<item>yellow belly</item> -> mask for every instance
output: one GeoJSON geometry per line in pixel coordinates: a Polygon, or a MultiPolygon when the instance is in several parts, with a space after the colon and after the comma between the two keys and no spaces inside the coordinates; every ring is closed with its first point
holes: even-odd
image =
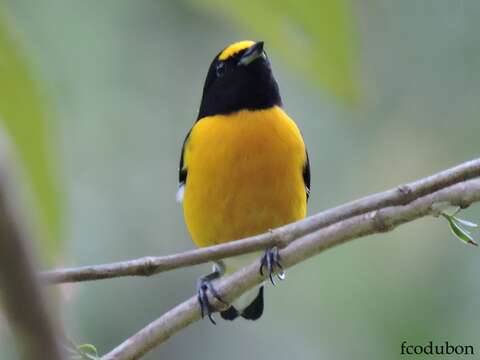
{"type": "Polygon", "coordinates": [[[188,171],[183,202],[185,221],[195,243],[201,247],[235,240],[261,233],[273,228],[304,218],[306,214],[306,195],[302,172],[306,157],[303,140],[297,127],[281,108],[275,107],[270,109],[257,111],[242,111],[231,115],[206,117],[196,123],[191,132],[185,147],[185,165],[188,171]]]}

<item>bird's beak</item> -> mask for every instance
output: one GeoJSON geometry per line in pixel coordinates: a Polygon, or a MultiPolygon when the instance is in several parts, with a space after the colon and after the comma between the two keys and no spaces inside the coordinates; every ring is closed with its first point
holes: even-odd
{"type": "Polygon", "coordinates": [[[246,51],[241,57],[238,63],[238,65],[246,66],[262,56],[264,43],[263,41],[258,41],[260,42],[257,42],[246,50],[246,51]]]}

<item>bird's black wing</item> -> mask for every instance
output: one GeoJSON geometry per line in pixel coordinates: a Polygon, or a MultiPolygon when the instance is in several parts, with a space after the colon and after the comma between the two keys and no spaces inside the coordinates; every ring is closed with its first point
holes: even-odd
{"type": "Polygon", "coordinates": [[[187,133],[187,134],[183,142],[181,152],[179,167],[179,175],[178,173],[179,179],[179,187],[181,187],[185,185],[187,176],[187,168],[184,168],[184,158],[185,146],[188,140],[191,130],[187,133]]]}
{"type": "Polygon", "coordinates": [[[306,160],[303,169],[303,178],[305,186],[307,201],[308,201],[310,194],[310,165],[309,160],[308,151],[306,151],[306,160]]]}

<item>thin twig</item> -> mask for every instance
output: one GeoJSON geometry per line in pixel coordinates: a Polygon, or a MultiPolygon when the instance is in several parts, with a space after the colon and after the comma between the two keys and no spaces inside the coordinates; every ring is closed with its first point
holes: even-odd
{"type": "MultiPolygon", "coordinates": [[[[283,267],[290,267],[339,244],[361,237],[372,234],[390,231],[399,225],[429,215],[438,215],[439,205],[443,206],[447,204],[464,208],[475,202],[480,201],[480,179],[474,179],[455,184],[432,193],[419,196],[405,205],[388,206],[348,218],[306,235],[298,239],[280,251],[283,267]]],[[[175,334],[192,323],[200,319],[200,311],[196,296],[192,297],[169,311],[126,340],[102,358],[104,360],[118,360],[137,359],[175,334]]],[[[216,288],[221,297],[230,303],[243,293],[264,280],[259,273],[259,264],[255,262],[248,266],[221,280],[216,284],[216,288]]],[[[212,303],[220,310],[221,305],[212,298],[212,303]]]]}
{"type": "Polygon", "coordinates": [[[297,238],[342,220],[367,212],[389,206],[406,204],[419,197],[460,182],[480,176],[480,159],[475,159],[423,179],[380,193],[365,197],[355,201],[324,211],[301,221],[278,228],[270,232],[242,240],[201,249],[188,251],[172,255],[156,257],[152,256],[107,264],[52,270],[41,273],[40,277],[44,282],[54,284],[58,283],[88,281],[127,276],[148,276],[173,269],[195,265],[224,258],[261,250],[275,246],[283,248],[297,238]]]}

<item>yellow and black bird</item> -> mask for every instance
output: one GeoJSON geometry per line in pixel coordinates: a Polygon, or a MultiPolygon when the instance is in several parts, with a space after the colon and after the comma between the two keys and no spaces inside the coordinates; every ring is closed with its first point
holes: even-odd
{"type": "MultiPolygon", "coordinates": [[[[197,246],[202,247],[233,241],[265,232],[269,230],[305,218],[307,211],[307,202],[310,190],[310,172],[308,156],[302,136],[296,124],[283,110],[278,85],[273,75],[263,42],[241,41],[229,45],[215,57],[208,70],[197,120],[185,138],[180,159],[178,200],[183,203],[185,221],[192,238],[197,246]]],[[[215,263],[213,272],[200,278],[196,289],[203,317],[206,313],[213,323],[213,310],[208,301],[207,292],[219,298],[212,283],[215,279],[246,264],[246,258],[233,258],[215,263]]],[[[253,293],[254,298],[241,299],[245,304],[234,304],[221,313],[222,319],[233,320],[239,316],[252,320],[258,319],[263,313],[263,285],[253,293]]],[[[268,249],[261,260],[260,271],[266,269],[272,281],[272,272],[282,270],[276,249],[268,249]]]]}

